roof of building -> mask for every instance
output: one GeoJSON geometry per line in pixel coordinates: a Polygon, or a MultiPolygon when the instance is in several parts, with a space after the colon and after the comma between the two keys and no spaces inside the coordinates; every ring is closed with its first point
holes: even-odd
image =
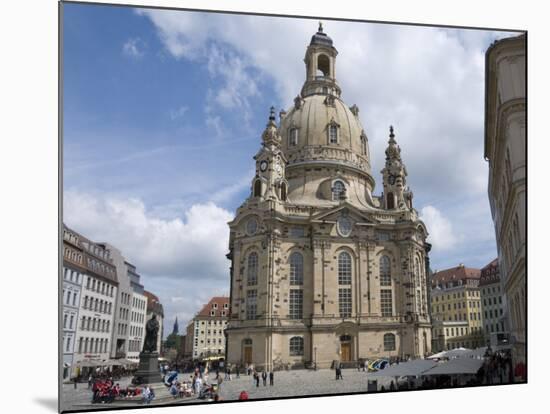
{"type": "Polygon", "coordinates": [[[488,264],[481,269],[480,286],[483,286],[500,282],[500,275],[498,261],[498,257],[488,264]]]}
{"type": "Polygon", "coordinates": [[[147,297],[147,312],[153,312],[160,315],[160,316],[164,317],[163,307],[158,297],[152,293],[146,290],[142,293],[147,297]]]}
{"type": "Polygon", "coordinates": [[[78,246],[82,252],[83,257],[82,264],[81,264],[86,271],[87,272],[99,277],[106,281],[118,284],[118,280],[116,268],[110,255],[109,251],[105,249],[105,246],[100,243],[95,243],[81,234],[69,228],[67,225],[63,224],[65,233],[64,236],[64,242],[70,241],[74,245],[78,246]],[[70,236],[74,236],[72,241],[70,236]]]}
{"type": "Polygon", "coordinates": [[[463,281],[467,279],[480,279],[480,269],[466,267],[462,264],[455,267],[439,271],[433,274],[432,279],[432,284],[436,285],[451,282],[462,280],[463,281]]]}
{"type": "Polygon", "coordinates": [[[227,317],[229,313],[229,297],[219,296],[221,297],[215,297],[211,298],[209,302],[205,305],[203,307],[199,313],[195,316],[202,317],[227,317]],[[226,311],[225,316],[222,316],[222,311],[226,311]],[[211,314],[212,311],[214,311],[214,315],[211,314]],[[226,303],[227,307],[223,308],[226,303]]]}

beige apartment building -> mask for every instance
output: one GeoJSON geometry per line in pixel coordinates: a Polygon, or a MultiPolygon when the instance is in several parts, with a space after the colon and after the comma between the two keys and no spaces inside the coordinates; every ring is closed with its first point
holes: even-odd
{"type": "Polygon", "coordinates": [[[432,277],[431,304],[431,311],[433,323],[432,343],[434,352],[461,347],[472,348],[480,347],[485,345],[483,326],[483,317],[479,285],[480,277],[480,270],[466,267],[462,263],[459,266],[434,273],[432,277]]]}
{"type": "Polygon", "coordinates": [[[510,332],[510,342],[513,346],[513,360],[515,364],[525,362],[526,344],[526,213],[526,57],[526,35],[506,38],[492,44],[486,52],[485,133],[485,158],[489,163],[489,172],[488,193],[495,229],[501,281],[507,304],[505,312],[510,332]]]}
{"type": "Polygon", "coordinates": [[[224,330],[226,329],[229,313],[229,297],[213,297],[195,316],[186,327],[186,331],[184,349],[184,358],[195,359],[200,359],[210,357],[225,357],[226,341],[224,330]]]}
{"type": "Polygon", "coordinates": [[[493,349],[497,346],[509,344],[509,340],[505,324],[505,319],[504,311],[506,307],[505,297],[502,290],[499,270],[498,259],[495,259],[481,269],[480,286],[482,308],[484,324],[484,329],[486,341],[493,349]]]}
{"type": "Polygon", "coordinates": [[[320,28],[312,37],[305,55],[306,80],[288,111],[281,111],[278,125],[273,107],[261,140],[261,146],[255,157],[256,167],[249,196],[237,211],[236,217],[230,223],[229,257],[231,261],[231,314],[227,330],[227,358],[229,363],[249,364],[268,369],[315,364],[319,367],[329,367],[336,360],[352,365],[360,358],[388,357],[421,357],[431,351],[431,323],[428,311],[426,267],[428,232],[413,206],[413,193],[407,185],[407,171],[392,127],[390,133],[382,172],[382,195],[373,194],[375,180],[371,167],[368,138],[360,122],[359,109],[356,105],[349,106],[341,99],[341,89],[336,79],[336,58],[338,53],[331,38],[320,28]]]}

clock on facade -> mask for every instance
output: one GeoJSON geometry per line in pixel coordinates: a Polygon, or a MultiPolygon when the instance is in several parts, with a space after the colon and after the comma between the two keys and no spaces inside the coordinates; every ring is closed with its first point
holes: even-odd
{"type": "Polygon", "coordinates": [[[266,160],[262,160],[260,163],[260,169],[263,173],[264,172],[266,171],[268,166],[268,162],[266,160]]]}

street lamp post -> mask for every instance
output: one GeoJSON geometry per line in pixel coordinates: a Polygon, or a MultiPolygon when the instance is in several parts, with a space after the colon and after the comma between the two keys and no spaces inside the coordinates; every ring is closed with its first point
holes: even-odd
{"type": "Polygon", "coordinates": [[[315,346],[314,349],[314,370],[317,370],[316,359],[316,352],[317,348],[315,346]]]}

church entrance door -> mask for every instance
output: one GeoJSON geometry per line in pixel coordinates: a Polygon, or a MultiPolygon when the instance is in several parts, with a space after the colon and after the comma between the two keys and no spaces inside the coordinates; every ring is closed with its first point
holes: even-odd
{"type": "Polygon", "coordinates": [[[252,347],[250,346],[245,346],[244,349],[244,361],[247,365],[248,364],[252,363],[252,347]]]}
{"type": "Polygon", "coordinates": [[[343,343],[341,346],[342,356],[342,362],[352,361],[351,360],[351,345],[348,341],[347,343],[343,343]]]}
{"type": "Polygon", "coordinates": [[[351,349],[351,336],[349,335],[343,335],[341,336],[340,337],[340,357],[342,362],[347,362],[352,360],[351,349]]]}
{"type": "Polygon", "coordinates": [[[351,345],[348,341],[347,343],[341,343],[341,358],[342,362],[346,362],[351,361],[351,345]]]}

